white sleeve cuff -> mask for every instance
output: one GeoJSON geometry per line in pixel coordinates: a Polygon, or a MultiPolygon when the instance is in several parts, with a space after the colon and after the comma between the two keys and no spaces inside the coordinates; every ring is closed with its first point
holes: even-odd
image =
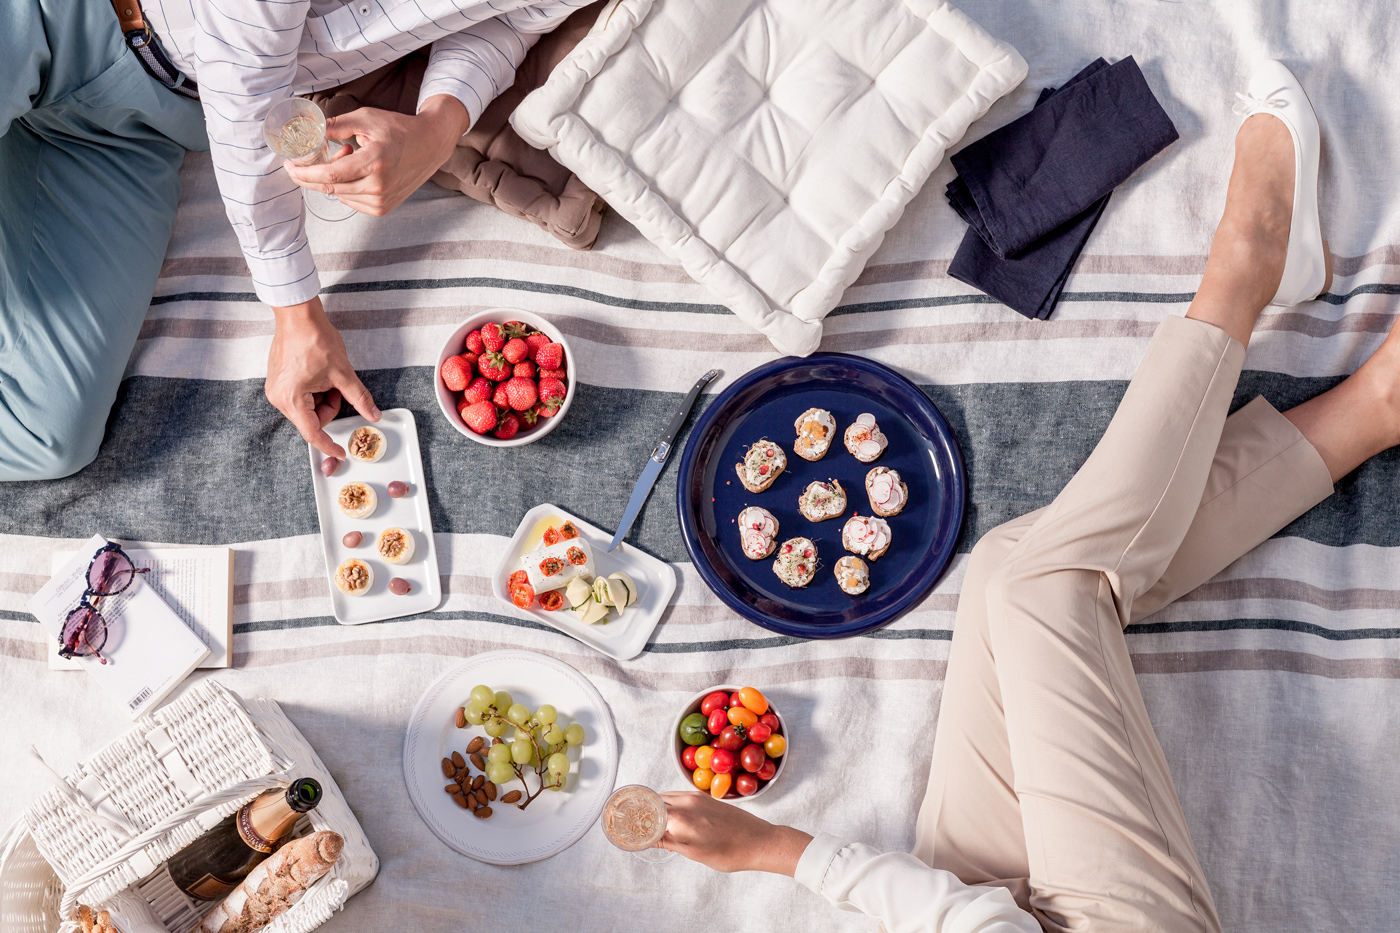
{"type": "Polygon", "coordinates": [[[488,83],[484,81],[473,82],[449,75],[437,75],[429,78],[421,85],[416,110],[421,110],[424,103],[432,96],[446,94],[460,101],[467,111],[469,118],[468,129],[475,128],[482,113],[493,97],[488,83]]]}
{"type": "Polygon", "coordinates": [[[822,892],[822,883],[831,864],[838,852],[848,844],[845,840],[828,833],[819,833],[808,845],[801,856],[794,874],[795,880],[820,896],[822,892]]]}
{"type": "Polygon", "coordinates": [[[286,255],[271,257],[262,257],[245,251],[244,256],[252,277],[256,294],[261,301],[273,307],[284,307],[309,301],[319,293],[321,287],[318,274],[310,248],[303,235],[300,248],[286,255]]]}

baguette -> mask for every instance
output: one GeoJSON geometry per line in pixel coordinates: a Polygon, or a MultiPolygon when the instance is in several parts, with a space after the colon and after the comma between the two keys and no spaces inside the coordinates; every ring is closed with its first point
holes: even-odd
{"type": "Polygon", "coordinates": [[[797,418],[794,425],[797,432],[797,438],[794,445],[794,451],[799,457],[814,462],[823,458],[830,448],[836,429],[835,421],[831,413],[825,409],[809,408],[797,418]]]}
{"type": "Polygon", "coordinates": [[[740,531],[742,549],[749,560],[761,560],[771,555],[776,548],[776,537],[779,527],[778,519],[762,507],[749,506],[739,514],[737,523],[740,531]]]}
{"type": "Polygon", "coordinates": [[[864,556],[873,562],[886,553],[893,542],[889,524],[883,518],[854,516],[848,520],[843,528],[842,537],[843,546],[854,553],[864,556]]]}
{"type": "Polygon", "coordinates": [[[876,467],[867,474],[865,484],[871,508],[878,516],[889,517],[898,515],[908,502],[908,487],[902,480],[898,472],[885,467],[876,467]]]}
{"type": "Polygon", "coordinates": [[[816,481],[810,484],[799,498],[798,505],[800,513],[810,521],[817,522],[840,516],[845,510],[847,503],[846,493],[838,480],[834,479],[828,482],[816,481]]]}
{"type": "Polygon", "coordinates": [[[745,452],[743,461],[736,465],[736,471],[745,489],[752,493],[760,493],[769,488],[786,467],[786,456],[778,445],[765,439],[760,439],[745,452]]]}
{"type": "Polygon", "coordinates": [[[845,445],[850,453],[862,462],[872,462],[880,457],[888,445],[888,440],[878,427],[874,415],[864,412],[847,429],[844,436],[845,445]]]}
{"type": "Polygon", "coordinates": [[[297,903],[312,884],[331,870],[343,850],[344,840],[338,833],[323,830],[286,844],[255,868],[200,924],[199,933],[251,933],[262,928],[297,903]]]}
{"type": "Polygon", "coordinates": [[[835,573],[838,585],[843,591],[850,595],[858,595],[866,591],[870,584],[868,567],[858,556],[846,555],[839,559],[835,567],[835,573]]]}
{"type": "Polygon", "coordinates": [[[784,542],[778,556],[774,561],[773,566],[774,571],[782,582],[793,588],[801,588],[807,586],[815,576],[818,562],[815,545],[809,538],[797,537],[784,542]]]}

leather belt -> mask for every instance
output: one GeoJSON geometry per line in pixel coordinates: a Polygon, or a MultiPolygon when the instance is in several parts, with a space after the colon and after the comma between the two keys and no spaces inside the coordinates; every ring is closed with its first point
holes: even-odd
{"type": "Polygon", "coordinates": [[[199,99],[198,88],[195,82],[179,70],[171,61],[163,49],[159,40],[144,19],[139,0],[111,0],[125,43],[137,57],[146,72],[154,79],[174,92],[195,100],[199,99]]]}

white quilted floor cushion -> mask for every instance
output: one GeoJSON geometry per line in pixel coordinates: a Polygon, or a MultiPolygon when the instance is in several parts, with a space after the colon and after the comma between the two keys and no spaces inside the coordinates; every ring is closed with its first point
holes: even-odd
{"type": "Polygon", "coordinates": [[[1018,52],[939,0],[616,0],[601,13],[593,31],[516,110],[511,122],[524,139],[552,154],[782,352],[800,355],[813,353],[821,339],[821,323],[950,147],[995,101],[1022,81],[1028,68],[1018,52]]]}

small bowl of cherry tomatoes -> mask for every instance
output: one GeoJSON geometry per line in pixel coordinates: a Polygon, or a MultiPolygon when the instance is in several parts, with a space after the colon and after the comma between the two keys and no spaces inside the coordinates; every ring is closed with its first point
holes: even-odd
{"type": "Polygon", "coordinates": [[[765,792],[781,774],[788,757],[788,733],[781,715],[762,692],[755,688],[720,684],[698,693],[682,708],[673,725],[673,754],[683,779],[693,788],[708,792],[717,799],[736,800],[755,797],[765,792]]]}

